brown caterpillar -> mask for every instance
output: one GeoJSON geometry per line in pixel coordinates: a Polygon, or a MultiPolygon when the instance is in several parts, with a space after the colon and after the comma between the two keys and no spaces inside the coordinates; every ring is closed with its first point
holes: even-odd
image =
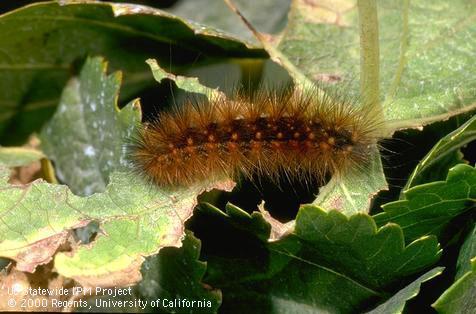
{"type": "Polygon", "coordinates": [[[203,102],[188,99],[182,106],[161,114],[152,122],[146,124],[139,130],[132,147],[132,159],[135,169],[159,186],[173,187],[190,185],[198,182],[218,180],[230,177],[236,179],[241,174],[251,177],[257,174],[267,176],[277,180],[282,176],[303,178],[316,177],[323,180],[328,175],[340,175],[364,164],[368,158],[370,145],[377,143],[381,123],[369,107],[359,106],[342,97],[330,96],[317,87],[305,92],[289,90],[281,94],[274,90],[259,91],[250,97],[239,91],[232,98],[219,97],[203,102]]]}

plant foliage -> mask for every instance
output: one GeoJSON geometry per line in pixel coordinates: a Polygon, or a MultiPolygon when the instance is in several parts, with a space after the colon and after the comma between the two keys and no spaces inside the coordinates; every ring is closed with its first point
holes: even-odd
{"type": "MultiPolygon", "coordinates": [[[[125,306],[122,311],[261,313],[398,313],[431,308],[441,313],[475,313],[476,282],[476,172],[469,152],[475,138],[476,117],[470,117],[476,107],[475,71],[476,29],[473,4],[467,1],[392,1],[360,0],[350,1],[286,0],[274,1],[228,0],[220,4],[215,0],[179,1],[166,11],[158,8],[155,1],[140,1],[147,4],[65,0],[1,5],[0,30],[0,144],[0,245],[1,284],[15,283],[16,274],[24,273],[31,288],[39,284],[31,276],[42,276],[41,287],[122,288],[132,286],[133,295],[108,299],[127,302],[135,299],[147,302],[147,307],[125,306]],[[386,136],[407,128],[421,129],[434,121],[458,126],[442,137],[410,173],[405,174],[400,194],[385,198],[389,166],[378,147],[372,147],[370,166],[359,169],[348,176],[330,178],[326,185],[311,191],[314,197],[307,206],[300,198],[297,210],[283,201],[279,210],[297,214],[289,221],[277,215],[279,211],[266,204],[246,206],[247,198],[262,198],[267,182],[256,192],[248,192],[245,183],[237,182],[210,182],[173,190],[151,186],[130,169],[127,147],[138,125],[171,105],[180,105],[184,97],[227,97],[227,84],[245,85],[250,93],[261,82],[271,82],[284,73],[298,90],[315,83],[334,93],[345,93],[365,106],[370,98],[381,115],[386,136]],[[23,184],[14,183],[15,173],[36,163],[46,178],[23,184]],[[206,307],[164,306],[163,300],[204,300],[206,307]],[[36,131],[42,143],[34,147],[21,145],[36,131]],[[241,81],[226,82],[233,71],[241,73],[241,81]],[[369,211],[375,202],[383,205],[375,211],[369,211]]],[[[389,153],[400,155],[402,163],[412,162],[411,154],[403,150],[389,153]]],[[[298,187],[272,194],[298,195],[298,187]]],[[[81,296],[92,304],[104,295],[81,296]]],[[[0,301],[0,310],[17,310],[0,301]]]]}

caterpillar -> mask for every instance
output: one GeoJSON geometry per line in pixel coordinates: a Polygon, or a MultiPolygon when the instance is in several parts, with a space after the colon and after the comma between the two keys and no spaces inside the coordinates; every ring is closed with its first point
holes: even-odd
{"type": "Polygon", "coordinates": [[[135,169],[157,185],[165,187],[189,186],[198,182],[212,181],[230,178],[237,180],[239,176],[244,175],[250,178],[256,175],[269,177],[274,180],[279,180],[282,176],[302,179],[317,177],[320,181],[330,175],[340,175],[364,164],[368,158],[370,146],[375,144],[379,138],[381,122],[370,107],[357,104],[346,98],[323,92],[321,88],[314,87],[304,91],[289,89],[283,93],[275,89],[264,89],[248,95],[242,91],[236,91],[232,97],[217,97],[207,100],[187,99],[183,105],[161,113],[152,121],[144,124],[138,131],[131,146],[132,163],[135,169]]]}

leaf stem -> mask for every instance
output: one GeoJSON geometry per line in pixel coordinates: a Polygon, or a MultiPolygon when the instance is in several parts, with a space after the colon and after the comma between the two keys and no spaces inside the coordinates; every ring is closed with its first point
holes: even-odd
{"type": "Polygon", "coordinates": [[[378,111],[378,115],[383,118],[383,111],[379,99],[379,37],[378,26],[377,5],[376,0],[357,0],[359,16],[360,40],[361,55],[360,68],[360,76],[361,96],[372,109],[378,111]]]}

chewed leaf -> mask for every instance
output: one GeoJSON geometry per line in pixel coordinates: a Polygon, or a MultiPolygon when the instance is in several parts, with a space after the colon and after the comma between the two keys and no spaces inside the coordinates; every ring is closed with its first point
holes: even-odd
{"type": "Polygon", "coordinates": [[[280,239],[284,236],[292,232],[294,228],[295,222],[294,220],[289,222],[283,223],[271,216],[271,214],[266,210],[264,201],[258,205],[258,209],[264,220],[269,223],[271,227],[271,231],[269,237],[269,241],[275,241],[280,239]]]}
{"type": "Polygon", "coordinates": [[[345,176],[340,178],[332,178],[328,184],[319,190],[319,194],[313,204],[328,209],[336,209],[346,214],[350,215],[359,212],[367,212],[372,198],[378,191],[386,189],[388,186],[383,171],[379,153],[375,147],[373,147],[369,163],[364,168],[359,168],[345,176]]]}
{"type": "Polygon", "coordinates": [[[149,59],[145,62],[147,62],[150,67],[154,77],[156,81],[160,83],[164,79],[169,79],[174,81],[177,86],[187,92],[200,93],[212,98],[222,96],[224,95],[217,89],[212,89],[200,84],[197,78],[178,76],[167,72],[161,68],[155,59],[149,59]]]}
{"type": "Polygon", "coordinates": [[[46,127],[42,135],[45,150],[55,161],[61,179],[68,183],[69,187],[36,181],[26,186],[7,185],[5,177],[1,194],[0,255],[15,260],[19,269],[32,272],[36,266],[50,261],[55,253],[55,269],[64,276],[75,279],[84,286],[122,286],[140,281],[140,269],[144,256],[155,254],[164,246],[180,246],[184,230],[184,223],[191,215],[198,195],[207,189],[216,188],[231,189],[232,182],[215,182],[205,187],[206,183],[172,191],[160,190],[139,178],[129,171],[124,148],[125,142],[140,121],[140,107],[134,102],[119,111],[116,104],[119,86],[119,74],[105,75],[105,63],[102,58],[90,58],[85,64],[78,79],[73,79],[64,91],[61,104],[54,118],[46,127]],[[68,238],[70,230],[87,225],[91,221],[99,222],[100,231],[95,240],[87,246],[74,246],[71,252],[55,252],[68,238]],[[72,194],[90,194],[94,192],[102,192],[83,198],[72,194]],[[27,217],[28,224],[17,217],[27,217]]]}
{"type": "Polygon", "coordinates": [[[96,240],[86,247],[81,246],[71,252],[56,254],[55,267],[60,274],[76,279],[83,285],[125,285],[133,283],[140,279],[139,270],[144,256],[152,255],[165,246],[179,247],[184,233],[184,222],[189,218],[196,203],[196,196],[203,190],[202,188],[179,190],[172,193],[157,190],[129,173],[121,172],[113,173],[105,192],[86,197],[75,196],[66,186],[49,184],[39,180],[25,186],[15,186],[7,184],[4,168],[4,179],[0,184],[0,256],[15,259],[20,270],[33,271],[37,265],[47,263],[51,258],[60,244],[66,240],[68,231],[94,221],[100,222],[102,231],[96,240]]]}
{"type": "Polygon", "coordinates": [[[66,183],[75,194],[82,195],[89,195],[96,192],[103,192],[109,180],[109,175],[114,169],[127,169],[125,143],[141,119],[140,107],[138,101],[133,101],[120,111],[117,106],[117,102],[121,80],[121,73],[117,72],[106,76],[106,64],[102,58],[96,57],[87,60],[78,78],[73,78],[68,84],[63,92],[60,103],[54,116],[44,128],[41,135],[42,147],[47,156],[55,162],[55,169],[60,180],[66,183]]]}

